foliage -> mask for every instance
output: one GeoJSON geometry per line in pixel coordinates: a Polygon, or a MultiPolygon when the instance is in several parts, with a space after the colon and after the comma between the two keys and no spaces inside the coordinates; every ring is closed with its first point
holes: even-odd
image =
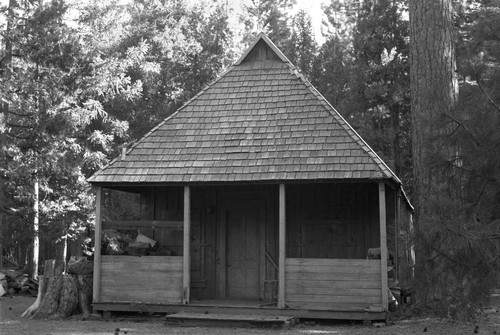
{"type": "Polygon", "coordinates": [[[248,45],[258,33],[265,32],[272,41],[281,49],[285,49],[291,33],[290,28],[290,10],[296,0],[248,0],[243,6],[243,11],[240,17],[240,22],[244,24],[245,28],[242,38],[242,43],[248,45]]]}
{"type": "MultiPolygon", "coordinates": [[[[106,111],[122,120],[126,120],[130,125],[132,138],[137,139],[157,123],[169,115],[216,77],[219,72],[230,63],[226,51],[230,46],[232,35],[228,28],[228,19],[223,5],[215,2],[209,6],[197,5],[190,7],[180,1],[164,1],[160,2],[134,1],[122,9],[122,15],[130,19],[119,23],[118,31],[123,31],[118,40],[103,51],[118,59],[125,60],[130,57],[142,57],[146,62],[127,65],[124,69],[132,82],[141,84],[140,98],[132,101],[121,95],[104,103],[106,111]]],[[[116,8],[104,7],[111,17],[116,8]]],[[[100,45],[100,38],[94,43],[100,45]]]]}
{"type": "Polygon", "coordinates": [[[407,10],[403,1],[378,0],[380,1],[365,1],[356,7],[354,2],[333,1],[325,10],[328,16],[330,34],[320,50],[313,67],[313,83],[338,110],[347,118],[350,123],[407,185],[411,180],[411,132],[409,102],[408,23],[404,18],[407,10]],[[344,27],[352,27],[355,32],[350,34],[344,27]]]}
{"type": "Polygon", "coordinates": [[[312,70],[314,59],[316,55],[317,44],[315,40],[312,28],[312,20],[309,14],[305,10],[301,9],[293,18],[292,32],[290,40],[287,44],[284,51],[287,55],[290,61],[295,65],[308,77],[310,77],[312,70]]]}
{"type": "Polygon", "coordinates": [[[109,161],[124,144],[141,136],[155,124],[167,116],[214,78],[230,62],[226,51],[232,43],[224,3],[213,2],[210,6],[192,5],[177,1],[83,2],[76,8],[79,18],[69,17],[68,11],[72,9],[62,0],[55,0],[44,5],[37,2],[18,5],[8,11],[13,23],[9,34],[3,35],[3,41],[13,44],[13,59],[9,74],[0,77],[0,98],[9,104],[7,131],[8,141],[4,148],[9,158],[7,169],[7,199],[9,211],[9,224],[6,229],[9,252],[28,248],[32,236],[34,179],[40,182],[40,214],[42,241],[58,241],[75,238],[93,224],[93,196],[86,178],[109,161]]]}
{"type": "Polygon", "coordinates": [[[39,180],[41,197],[40,212],[43,239],[54,241],[65,237],[74,238],[87,225],[91,224],[90,216],[93,205],[93,197],[84,176],[106,163],[105,154],[111,151],[112,144],[126,137],[127,124],[108,115],[104,110],[101,102],[120,95],[131,98],[138,94],[138,86],[132,84],[123,71],[123,63],[103,58],[92,49],[87,48],[84,40],[75,30],[64,23],[63,17],[68,7],[61,1],[53,1],[46,5],[36,4],[18,8],[21,15],[15,20],[9,35],[3,38],[13,43],[13,57],[9,73],[0,79],[0,93],[2,100],[7,101],[9,108],[5,132],[8,139],[3,149],[9,159],[7,167],[7,194],[11,222],[22,222],[25,235],[31,228],[25,223],[33,221],[33,179],[39,180]]]}

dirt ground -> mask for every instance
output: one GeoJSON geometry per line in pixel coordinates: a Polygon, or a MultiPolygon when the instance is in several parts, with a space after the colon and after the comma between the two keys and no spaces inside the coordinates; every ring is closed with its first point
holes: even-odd
{"type": "Polygon", "coordinates": [[[500,334],[500,304],[496,304],[491,308],[486,310],[486,317],[482,320],[475,323],[450,323],[445,320],[432,318],[397,321],[393,322],[386,326],[364,326],[360,323],[342,322],[303,322],[289,329],[236,328],[232,327],[178,327],[164,324],[162,315],[146,316],[137,315],[131,316],[117,316],[108,321],[101,320],[83,321],[76,317],[64,320],[27,320],[20,317],[23,311],[34,302],[34,298],[19,296],[11,297],[0,297],[0,335],[60,335],[64,334],[85,335],[102,335],[106,334],[117,335],[128,334],[126,335],[181,334],[191,335],[204,334],[212,335],[219,334],[280,334],[303,335],[330,334],[347,335],[370,334],[380,335],[419,334],[444,334],[448,335],[461,334],[500,334]]]}

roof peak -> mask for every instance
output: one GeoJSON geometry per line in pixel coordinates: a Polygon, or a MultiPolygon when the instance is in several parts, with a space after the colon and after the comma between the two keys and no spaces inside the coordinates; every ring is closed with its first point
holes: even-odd
{"type": "Polygon", "coordinates": [[[285,63],[291,63],[288,59],[279,49],[268,37],[264,32],[260,32],[256,37],[251,44],[242,55],[234,64],[236,66],[246,62],[250,62],[270,60],[279,60],[285,63]]]}

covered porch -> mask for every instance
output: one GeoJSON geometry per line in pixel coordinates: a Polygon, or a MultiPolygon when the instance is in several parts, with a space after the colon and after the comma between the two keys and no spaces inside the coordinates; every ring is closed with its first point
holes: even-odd
{"type": "Polygon", "coordinates": [[[114,310],[168,312],[205,310],[247,310],[253,313],[272,313],[306,317],[360,319],[383,319],[388,306],[387,226],[396,226],[399,221],[398,204],[402,199],[398,191],[384,181],[218,185],[171,185],[119,187],[106,188],[104,184],[97,188],[96,234],[94,284],[94,308],[99,311],[110,311],[114,310]],[[146,255],[110,255],[102,249],[102,232],[109,230],[143,235],[157,242],[158,246],[146,255]],[[113,211],[113,203],[124,198],[136,208],[126,217],[119,217],[113,211]],[[368,259],[368,249],[380,250],[380,259],[368,259]]]}

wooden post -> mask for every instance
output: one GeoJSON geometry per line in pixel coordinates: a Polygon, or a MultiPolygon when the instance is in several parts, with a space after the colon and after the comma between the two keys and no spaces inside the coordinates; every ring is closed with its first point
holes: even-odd
{"type": "Polygon", "coordinates": [[[184,220],[183,259],[183,297],[182,304],[188,304],[190,299],[190,230],[191,226],[190,209],[190,186],[184,186],[184,220]]]}
{"type": "Polygon", "coordinates": [[[101,292],[101,250],[102,228],[102,215],[101,211],[102,207],[102,190],[101,186],[97,186],[96,191],[96,207],[95,211],[94,248],[94,261],[93,284],[93,303],[100,302],[101,292]]]}
{"type": "Polygon", "coordinates": [[[285,308],[285,258],[286,244],[285,246],[286,238],[286,217],[285,184],[279,184],[279,255],[278,264],[279,268],[278,275],[278,308],[285,308]]]}
{"type": "Polygon", "coordinates": [[[387,263],[387,243],[386,220],[386,207],[385,190],[385,186],[384,182],[379,182],[379,215],[380,237],[380,245],[381,267],[381,278],[382,282],[381,286],[382,294],[382,306],[384,310],[388,310],[388,286],[387,263]]]}

